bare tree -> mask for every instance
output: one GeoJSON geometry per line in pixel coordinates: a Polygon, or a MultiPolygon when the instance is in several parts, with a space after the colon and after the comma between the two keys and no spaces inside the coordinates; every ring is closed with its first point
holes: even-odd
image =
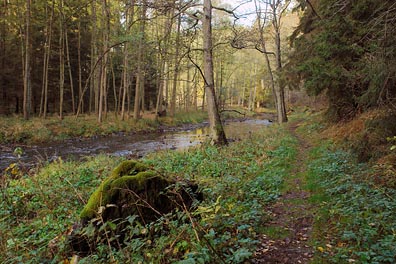
{"type": "Polygon", "coordinates": [[[213,57],[212,53],[213,49],[212,38],[212,27],[211,23],[212,19],[212,7],[211,0],[204,0],[203,15],[202,21],[203,27],[203,39],[204,61],[203,67],[204,69],[204,73],[205,89],[210,127],[211,133],[212,142],[217,145],[226,145],[227,141],[223,126],[221,121],[216,97],[215,92],[214,80],[213,67],[213,57]]]}
{"type": "Polygon", "coordinates": [[[290,3],[290,0],[283,1],[279,0],[270,0],[264,2],[265,7],[264,11],[261,7],[258,0],[254,0],[257,17],[257,23],[260,45],[255,47],[264,55],[266,61],[267,69],[270,79],[270,83],[274,96],[276,109],[277,109],[278,122],[281,123],[287,122],[287,117],[285,103],[284,86],[276,75],[279,75],[282,69],[281,54],[281,19],[287,7],[290,3]],[[271,22],[274,32],[275,52],[269,52],[264,34],[268,20],[271,22]],[[269,56],[271,54],[275,55],[276,72],[273,70],[269,56]]]}

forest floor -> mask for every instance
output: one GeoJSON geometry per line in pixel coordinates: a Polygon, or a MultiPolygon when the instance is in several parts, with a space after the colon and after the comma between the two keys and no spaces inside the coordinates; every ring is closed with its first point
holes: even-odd
{"type": "Polygon", "coordinates": [[[313,227],[313,205],[309,202],[310,192],[304,189],[306,165],[309,151],[311,147],[310,143],[297,133],[296,130],[302,121],[295,121],[288,126],[289,131],[298,141],[298,151],[292,174],[285,178],[283,194],[275,203],[268,206],[265,210],[269,211],[271,216],[272,220],[265,225],[264,229],[266,232],[260,238],[260,244],[255,252],[255,256],[252,261],[254,263],[281,263],[286,264],[305,263],[309,263],[313,256],[314,250],[309,242],[313,227]]]}
{"type": "MultiPolygon", "coordinates": [[[[160,174],[173,179],[197,182],[202,188],[204,199],[192,213],[181,211],[163,217],[145,227],[132,219],[120,248],[109,245],[110,240],[118,241],[116,236],[110,238],[96,235],[95,230],[91,225],[86,228],[86,235],[98,244],[88,256],[80,256],[81,263],[175,263],[183,264],[200,263],[395,263],[396,257],[396,192],[394,186],[394,167],[386,166],[387,174],[382,173],[378,166],[373,169],[370,164],[359,163],[354,154],[336,145],[322,120],[321,113],[304,112],[291,115],[289,124],[268,126],[245,140],[237,140],[222,148],[207,144],[185,151],[161,151],[146,156],[140,160],[160,174]]],[[[112,174],[112,170],[121,162],[122,158],[100,155],[80,161],[56,160],[28,172],[21,171],[17,164],[9,167],[0,185],[0,263],[70,263],[75,253],[70,251],[67,236],[70,229],[79,218],[79,213],[95,189],[112,174]]],[[[114,231],[114,223],[107,222],[103,224],[103,230],[114,231]]],[[[334,130],[341,130],[339,125],[334,130]]]]}

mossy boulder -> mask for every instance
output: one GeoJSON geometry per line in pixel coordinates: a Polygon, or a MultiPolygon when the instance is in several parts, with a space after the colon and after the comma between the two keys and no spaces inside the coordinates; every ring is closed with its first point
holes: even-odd
{"type": "Polygon", "coordinates": [[[80,214],[81,221],[71,238],[71,245],[74,251],[82,252],[85,251],[91,251],[94,247],[89,239],[84,235],[83,228],[90,222],[95,222],[95,226],[100,226],[108,221],[117,224],[116,233],[119,232],[118,236],[122,237],[121,233],[124,229],[127,222],[125,219],[132,215],[136,216],[137,221],[144,225],[152,222],[178,208],[186,209],[190,209],[195,199],[202,200],[202,196],[198,191],[198,185],[185,182],[177,182],[159,175],[144,164],[133,160],[122,162],[119,166],[114,169],[110,177],[104,180],[100,186],[93,193],[80,214]]]}
{"type": "MultiPolygon", "coordinates": [[[[190,207],[193,201],[193,197],[183,188],[179,188],[180,194],[175,196],[175,192],[170,193],[166,190],[177,183],[172,180],[166,179],[155,172],[142,163],[132,160],[122,162],[112,173],[110,177],[102,182],[98,188],[91,196],[88,202],[80,214],[80,218],[84,222],[100,217],[101,220],[105,221],[125,218],[131,215],[138,215],[143,224],[153,221],[175,209],[178,205],[183,203],[190,207]]],[[[197,186],[189,184],[188,188],[192,188],[195,193],[197,189],[197,186]]]]}

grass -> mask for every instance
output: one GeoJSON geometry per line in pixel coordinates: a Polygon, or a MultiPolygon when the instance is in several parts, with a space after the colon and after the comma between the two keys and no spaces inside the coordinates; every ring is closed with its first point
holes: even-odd
{"type": "MultiPolygon", "coordinates": [[[[207,119],[207,112],[198,110],[196,111],[177,111],[174,117],[161,117],[157,119],[153,113],[144,113],[142,118],[137,121],[131,118],[122,121],[112,113],[108,114],[106,119],[102,123],[98,123],[96,115],[81,115],[77,118],[74,116],[66,116],[61,120],[55,116],[45,119],[34,117],[28,120],[24,120],[21,116],[0,117],[0,144],[11,144],[15,143],[24,144],[34,144],[43,142],[64,140],[69,138],[88,137],[99,135],[107,135],[119,132],[131,132],[138,133],[157,130],[160,126],[179,126],[185,124],[194,124],[201,123],[207,119]]],[[[239,118],[243,117],[235,112],[224,112],[221,117],[225,119],[232,118],[239,118]]],[[[242,108],[231,108],[243,113],[248,117],[253,117],[255,113],[242,108]]]]}
{"type": "MultiPolygon", "coordinates": [[[[300,135],[310,135],[311,142],[317,142],[310,152],[309,157],[306,161],[307,166],[306,187],[312,193],[310,201],[316,208],[317,213],[315,217],[313,243],[318,250],[313,263],[393,263],[396,259],[396,199],[396,192],[394,188],[389,188],[385,185],[376,185],[373,180],[368,179],[367,175],[373,175],[374,172],[370,163],[359,163],[355,154],[347,150],[344,145],[335,145],[331,139],[323,140],[323,127],[316,124],[320,117],[315,117],[310,122],[299,128],[300,135]]],[[[324,135],[328,135],[328,129],[324,135]]],[[[349,127],[350,123],[345,125],[349,127]]]]}
{"type": "MultiPolygon", "coordinates": [[[[151,154],[141,161],[167,177],[190,180],[198,183],[204,195],[204,201],[192,212],[179,211],[165,216],[146,226],[137,223],[133,217],[126,219],[130,224],[126,230],[122,248],[111,247],[105,237],[97,237],[97,249],[88,256],[79,259],[80,263],[220,263],[244,263],[250,259],[258,243],[257,238],[261,232],[270,237],[279,238],[287,237],[287,231],[274,227],[262,228],[270,219],[269,213],[262,209],[275,202],[282,193],[288,190],[287,181],[296,170],[292,166],[297,160],[297,141],[285,127],[274,125],[258,135],[220,148],[205,144],[183,152],[168,151],[151,154]]],[[[306,188],[312,192],[311,199],[315,213],[314,232],[311,242],[318,250],[312,263],[394,263],[396,256],[396,190],[382,185],[376,185],[368,176],[377,173],[367,164],[359,164],[353,154],[333,145],[332,140],[324,140],[319,133],[324,127],[318,114],[295,115],[292,120],[307,120],[297,130],[301,137],[305,135],[314,146],[306,159],[306,188]]],[[[70,260],[72,254],[66,240],[70,227],[77,221],[79,213],[91,194],[121,160],[99,155],[84,162],[65,162],[60,160],[24,175],[16,169],[2,178],[0,193],[0,263],[57,263],[70,260]]],[[[88,226],[85,233],[93,235],[93,226],[88,226]]],[[[111,231],[112,226],[109,222],[102,227],[111,231]]]]}
{"type": "Polygon", "coordinates": [[[166,117],[155,120],[154,114],[147,114],[143,118],[136,121],[132,118],[123,121],[115,117],[114,114],[109,113],[107,117],[102,123],[98,123],[96,115],[82,115],[76,119],[74,116],[65,116],[63,121],[56,117],[51,117],[44,119],[36,117],[26,120],[19,116],[5,117],[0,117],[0,144],[14,143],[29,144],[52,141],[64,140],[64,139],[80,137],[91,137],[97,135],[106,135],[118,132],[141,132],[152,131],[156,129],[161,125],[169,125],[173,126],[188,123],[199,123],[205,120],[207,116],[206,112],[199,111],[195,112],[185,112],[177,113],[174,118],[166,117]]]}
{"type": "MultiPolygon", "coordinates": [[[[0,202],[1,206],[0,215],[0,234],[1,238],[0,245],[1,254],[0,263],[39,263],[46,259],[52,259],[52,255],[49,245],[52,240],[62,236],[75,221],[79,213],[82,204],[87,201],[92,190],[98,186],[103,178],[107,176],[108,170],[116,165],[117,161],[103,156],[99,156],[82,163],[57,161],[39,170],[39,172],[28,175],[20,175],[20,179],[4,179],[0,188],[0,202]]],[[[61,241],[55,243],[56,247],[63,247],[61,241]]]]}
{"type": "MultiPolygon", "coordinates": [[[[95,253],[81,259],[79,263],[107,263],[114,260],[123,263],[242,263],[251,257],[258,242],[256,238],[263,222],[268,221],[269,216],[263,208],[267,204],[275,201],[281,192],[283,176],[291,170],[290,164],[295,157],[295,141],[287,132],[279,127],[275,126],[262,133],[245,141],[233,143],[223,148],[206,145],[183,152],[175,152],[169,151],[150,155],[142,161],[168,177],[181,178],[197,181],[202,189],[205,199],[196,210],[190,213],[180,212],[166,216],[147,226],[143,226],[129,219],[131,224],[126,231],[127,235],[123,242],[125,246],[121,249],[109,247],[106,239],[99,238],[95,253]],[[194,219],[194,225],[189,219],[189,213],[194,219]]],[[[77,216],[92,192],[109,173],[120,160],[101,156],[81,163],[58,161],[45,167],[30,175],[20,175],[15,179],[6,179],[1,189],[0,203],[1,235],[0,249],[3,253],[0,257],[0,263],[16,263],[60,262],[71,258],[71,253],[66,241],[66,233],[78,218],[77,216]]]]}

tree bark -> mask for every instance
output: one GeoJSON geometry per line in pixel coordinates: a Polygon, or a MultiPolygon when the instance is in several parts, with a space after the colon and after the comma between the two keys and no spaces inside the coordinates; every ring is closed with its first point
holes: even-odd
{"type": "MultiPolygon", "coordinates": [[[[129,52],[128,51],[128,43],[125,43],[124,49],[123,60],[123,70],[122,74],[123,78],[122,80],[123,86],[122,85],[123,91],[123,93],[121,103],[121,120],[124,120],[125,118],[125,106],[127,91],[129,89],[129,85],[128,70],[129,70],[128,63],[129,52]]],[[[126,20],[128,23],[128,15],[126,12],[126,20]]]]}
{"type": "Polygon", "coordinates": [[[212,42],[212,28],[211,24],[212,14],[212,9],[211,0],[204,0],[203,15],[203,39],[204,61],[204,76],[207,105],[210,127],[212,142],[217,145],[226,145],[227,141],[222,123],[221,121],[217,103],[214,84],[213,63],[213,58],[212,51],[213,47],[212,42]]]}
{"type": "Polygon", "coordinates": [[[27,0],[26,3],[26,12],[25,17],[26,21],[25,30],[25,45],[24,78],[24,83],[23,106],[23,111],[24,119],[28,120],[30,116],[31,106],[31,88],[30,71],[31,73],[30,64],[30,29],[31,7],[31,0],[27,0]]]}
{"type": "Polygon", "coordinates": [[[141,8],[141,19],[140,30],[141,36],[139,41],[138,56],[138,63],[136,81],[135,93],[134,106],[134,119],[136,120],[140,118],[141,102],[142,90],[144,82],[143,77],[144,79],[144,62],[143,58],[144,52],[145,27],[146,19],[146,0],[144,0],[142,4],[144,5],[141,8]]]}
{"type": "MultiPolygon", "coordinates": [[[[265,20],[264,23],[261,20],[260,14],[261,10],[260,11],[257,4],[257,0],[254,1],[255,4],[258,24],[257,23],[260,36],[261,51],[264,55],[267,67],[268,73],[270,77],[270,83],[272,90],[274,98],[275,106],[277,111],[278,123],[282,123],[287,122],[287,118],[285,108],[284,94],[284,90],[281,86],[279,80],[275,80],[275,76],[273,71],[269,57],[266,46],[266,42],[264,36],[264,30],[265,20]]],[[[279,73],[281,68],[280,37],[280,27],[277,18],[277,14],[275,6],[275,2],[280,0],[273,0],[270,5],[272,9],[273,20],[272,21],[273,25],[277,25],[278,26],[273,28],[275,29],[276,63],[277,70],[279,73]]],[[[265,12],[267,15],[267,10],[265,12]]],[[[268,8],[268,5],[265,7],[268,8]]]]}
{"type": "Polygon", "coordinates": [[[176,109],[177,89],[177,85],[179,73],[179,65],[180,41],[181,21],[181,14],[179,14],[177,18],[178,20],[177,24],[176,39],[175,47],[174,64],[174,70],[173,81],[171,98],[170,109],[170,117],[174,117],[176,109]]]}
{"type": "Polygon", "coordinates": [[[98,117],[98,121],[100,124],[103,120],[103,116],[106,116],[106,105],[107,101],[105,97],[107,96],[107,70],[108,54],[107,49],[108,51],[109,41],[109,13],[107,4],[107,0],[102,0],[102,13],[104,22],[103,35],[103,57],[101,66],[100,85],[99,94],[98,117]]]}
{"type": "MultiPolygon", "coordinates": [[[[82,96],[83,98],[82,76],[82,72],[81,57],[81,22],[79,19],[78,24],[78,44],[77,48],[78,64],[78,90],[79,92],[78,97],[78,101],[80,101],[80,100],[84,103],[82,96]]],[[[82,104],[81,109],[82,107],[82,113],[84,110],[84,104],[82,104]]]]}
{"type": "MultiPolygon", "coordinates": [[[[122,79],[123,87],[122,91],[123,91],[121,103],[121,120],[125,120],[125,114],[126,110],[125,107],[127,96],[129,93],[130,82],[129,81],[129,44],[130,43],[126,42],[124,47],[123,62],[123,66],[122,79]]],[[[130,5],[126,4],[125,16],[126,34],[129,34],[130,30],[130,23],[132,23],[134,19],[135,0],[131,0],[130,5]]],[[[129,100],[128,103],[129,105],[129,100]]]]}
{"type": "Polygon", "coordinates": [[[76,112],[75,100],[74,91],[74,87],[72,71],[71,63],[70,58],[69,45],[67,28],[65,26],[65,33],[64,31],[65,36],[65,40],[66,56],[68,68],[69,77],[70,85],[71,96],[72,106],[72,113],[75,114],[76,112]]]}
{"type": "Polygon", "coordinates": [[[91,35],[91,39],[90,64],[90,68],[92,73],[92,77],[90,79],[89,105],[89,113],[96,112],[97,108],[97,86],[98,88],[97,79],[97,71],[94,67],[97,59],[97,27],[96,4],[96,0],[92,0],[91,5],[91,11],[92,15],[91,20],[92,30],[91,35]]]}
{"type": "MultiPolygon", "coordinates": [[[[275,32],[275,48],[276,66],[276,70],[279,76],[282,70],[281,51],[281,40],[280,23],[280,19],[283,13],[278,13],[277,9],[280,5],[279,0],[275,0],[279,2],[278,3],[274,1],[273,6],[272,4],[273,18],[272,22],[275,32]]],[[[279,123],[283,123],[288,121],[286,111],[284,86],[278,78],[277,82],[278,86],[277,93],[277,99],[278,103],[277,107],[278,121],[279,123]]]]}
{"type": "Polygon", "coordinates": [[[63,4],[63,0],[61,0],[59,8],[60,8],[60,16],[59,20],[60,22],[59,27],[60,25],[59,46],[59,61],[60,65],[59,72],[59,91],[60,95],[59,100],[59,117],[62,121],[63,117],[63,112],[64,92],[64,77],[65,71],[64,66],[65,68],[64,57],[65,42],[64,39],[64,23],[63,4]]]}
{"type": "Polygon", "coordinates": [[[52,40],[52,29],[54,13],[54,2],[52,2],[51,13],[49,20],[49,23],[46,28],[46,41],[44,49],[43,70],[42,92],[41,96],[40,115],[41,116],[45,119],[47,115],[48,97],[48,82],[49,62],[51,54],[52,40]]]}

